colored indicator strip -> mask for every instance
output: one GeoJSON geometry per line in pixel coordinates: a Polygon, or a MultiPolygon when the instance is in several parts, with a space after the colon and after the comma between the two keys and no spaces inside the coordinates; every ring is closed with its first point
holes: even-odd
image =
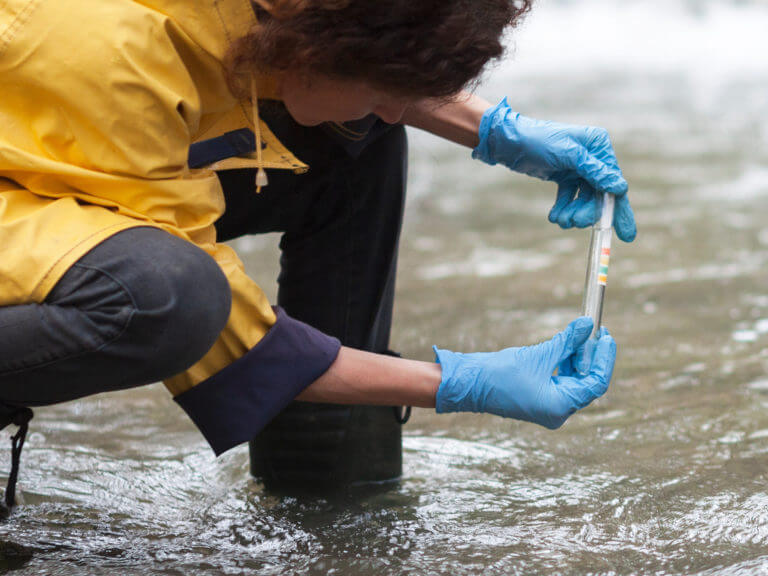
{"type": "Polygon", "coordinates": [[[600,263],[598,274],[598,284],[603,286],[607,286],[607,279],[608,269],[610,258],[610,248],[603,248],[601,252],[600,263]]]}

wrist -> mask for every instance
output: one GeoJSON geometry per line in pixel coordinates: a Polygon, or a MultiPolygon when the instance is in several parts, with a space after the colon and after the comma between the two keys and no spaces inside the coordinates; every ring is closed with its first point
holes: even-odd
{"type": "Polygon", "coordinates": [[[439,349],[433,346],[436,357],[436,361],[439,365],[441,370],[441,381],[436,393],[435,404],[436,413],[465,412],[483,412],[482,408],[477,405],[477,400],[472,393],[479,369],[472,360],[470,355],[439,349]]]}
{"type": "Polygon", "coordinates": [[[501,138],[504,148],[504,155],[508,155],[511,149],[517,140],[517,134],[513,127],[514,122],[519,115],[512,111],[505,96],[497,105],[490,107],[484,112],[478,128],[478,145],[472,150],[472,158],[480,160],[489,165],[495,165],[500,161],[497,141],[501,138]],[[501,137],[496,133],[502,132],[501,137]]]}

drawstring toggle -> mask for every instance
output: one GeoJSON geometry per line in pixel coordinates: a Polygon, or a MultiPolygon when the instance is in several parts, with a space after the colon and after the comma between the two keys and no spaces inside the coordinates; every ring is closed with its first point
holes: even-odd
{"type": "Polygon", "coordinates": [[[268,178],[266,172],[263,167],[259,167],[256,176],[255,181],[257,194],[261,191],[261,188],[268,185],[268,178]]]}

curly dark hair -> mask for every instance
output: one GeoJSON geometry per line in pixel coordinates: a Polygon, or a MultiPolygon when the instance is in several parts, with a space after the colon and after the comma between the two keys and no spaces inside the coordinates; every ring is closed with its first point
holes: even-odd
{"type": "Polygon", "coordinates": [[[342,79],[362,80],[376,88],[403,96],[424,97],[449,97],[477,80],[487,63],[502,56],[504,49],[501,41],[505,30],[515,26],[530,8],[533,0],[258,0],[255,4],[258,22],[246,36],[233,43],[228,54],[227,65],[233,92],[242,93],[246,85],[237,80],[254,71],[273,73],[291,70],[307,73],[316,73],[342,79]]]}

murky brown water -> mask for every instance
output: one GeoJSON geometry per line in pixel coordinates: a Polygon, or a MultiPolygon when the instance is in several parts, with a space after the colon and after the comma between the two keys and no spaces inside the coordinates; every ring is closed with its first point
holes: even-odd
{"type": "MultiPolygon", "coordinates": [[[[532,425],[473,415],[440,416],[418,409],[406,428],[403,482],[387,493],[350,495],[333,500],[274,497],[249,477],[247,451],[242,447],[216,461],[202,439],[161,387],[117,393],[39,410],[24,455],[21,486],[27,502],[9,522],[0,525],[0,539],[26,545],[29,554],[16,564],[20,574],[142,573],[183,574],[339,574],[649,574],[768,574],[768,226],[768,46],[755,31],[768,29],[768,6],[763,2],[664,3],[587,0],[569,4],[545,3],[520,37],[518,62],[495,72],[485,93],[494,97],[505,92],[528,115],[608,126],[629,181],[641,232],[635,244],[615,246],[604,318],[619,343],[619,360],[609,395],[553,433],[532,425]],[[569,39],[571,50],[558,52],[564,28],[595,34],[609,21],[616,51],[607,55],[583,38],[569,39]]],[[[431,360],[430,344],[467,351],[528,343],[548,337],[579,313],[588,232],[559,230],[544,219],[554,196],[553,187],[473,163],[464,150],[413,134],[412,184],[403,241],[393,344],[407,356],[431,360]]],[[[277,274],[274,236],[239,242],[252,273],[267,287],[277,274]]],[[[0,467],[8,469],[8,451],[2,446],[0,467]]]]}

